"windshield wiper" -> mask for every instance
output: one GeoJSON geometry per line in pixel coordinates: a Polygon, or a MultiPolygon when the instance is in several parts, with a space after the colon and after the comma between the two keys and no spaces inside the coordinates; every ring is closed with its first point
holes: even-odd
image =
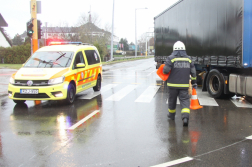
{"type": "Polygon", "coordinates": [[[66,68],[67,66],[69,61],[72,60],[71,55],[72,57],[72,52],[70,56],[71,57],[69,57],[67,62],[65,66],[66,68]]]}
{"type": "Polygon", "coordinates": [[[65,58],[66,53],[62,54],[64,53],[56,52],[63,55],[59,55],[61,56],[54,61],[56,61],[63,57],[64,56],[65,58]]]}

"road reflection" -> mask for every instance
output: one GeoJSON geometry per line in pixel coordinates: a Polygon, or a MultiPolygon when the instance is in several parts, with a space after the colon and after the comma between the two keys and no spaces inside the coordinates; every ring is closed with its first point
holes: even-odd
{"type": "MultiPolygon", "coordinates": [[[[29,137],[29,139],[34,145],[35,147],[43,143],[38,143],[37,138],[43,137],[45,142],[50,138],[45,138],[46,136],[52,138],[54,141],[53,145],[50,141],[53,146],[51,149],[52,152],[59,151],[63,153],[63,154],[67,153],[65,146],[70,143],[74,142],[73,138],[82,133],[88,131],[89,126],[98,119],[100,118],[100,114],[97,115],[78,127],[72,131],[66,129],[70,127],[94,111],[99,109],[102,104],[102,100],[101,95],[91,100],[85,100],[77,99],[73,105],[66,105],[61,102],[45,102],[39,105],[30,107],[26,104],[16,104],[13,109],[13,112],[10,116],[12,132],[18,136],[29,137]]],[[[99,127],[99,121],[94,125],[99,127]]],[[[90,138],[90,135],[84,135],[89,138],[90,138]]],[[[97,127],[93,129],[98,129],[97,127]]]]}
{"type": "Polygon", "coordinates": [[[169,120],[167,116],[168,114],[168,104],[166,104],[168,96],[169,91],[166,85],[166,82],[159,81],[159,83],[157,80],[157,84],[162,84],[160,88],[162,94],[158,94],[161,98],[160,99],[156,98],[156,104],[161,104],[157,106],[156,107],[155,119],[157,130],[158,136],[166,149],[166,160],[169,161],[181,156],[182,155],[186,155],[193,156],[197,154],[197,151],[198,141],[200,141],[201,135],[201,131],[199,127],[198,120],[196,120],[197,114],[201,114],[199,112],[191,111],[190,119],[190,126],[188,127],[183,127],[180,110],[180,105],[177,105],[176,113],[176,117],[175,120],[169,120]]]}

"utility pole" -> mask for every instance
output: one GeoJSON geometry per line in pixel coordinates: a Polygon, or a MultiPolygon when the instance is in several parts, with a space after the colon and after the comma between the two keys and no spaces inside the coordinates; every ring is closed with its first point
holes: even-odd
{"type": "Polygon", "coordinates": [[[33,53],[38,50],[38,39],[37,24],[37,5],[36,0],[31,0],[31,18],[33,26],[33,30],[34,32],[32,36],[32,47],[33,53]]]}
{"type": "MultiPolygon", "coordinates": [[[[34,31],[32,35],[31,42],[32,40],[31,46],[32,44],[32,51],[33,53],[37,51],[38,49],[38,30],[37,26],[38,28],[37,23],[37,4],[36,0],[31,0],[31,6],[30,4],[31,10],[31,19],[33,26],[33,31],[34,31]]],[[[36,100],[34,101],[35,105],[41,104],[41,100],[36,100]]]]}
{"type": "Polygon", "coordinates": [[[113,43],[114,29],[114,0],[113,1],[113,6],[112,19],[112,28],[111,41],[111,60],[113,60],[113,43]]]}
{"type": "Polygon", "coordinates": [[[147,51],[148,47],[147,49],[147,43],[148,37],[146,32],[146,52],[145,56],[149,55],[148,54],[148,49],[147,51]]]}
{"type": "Polygon", "coordinates": [[[149,9],[147,8],[136,8],[135,11],[135,57],[137,57],[137,48],[138,50],[137,45],[138,47],[137,42],[137,18],[136,13],[138,9],[149,9]]]}

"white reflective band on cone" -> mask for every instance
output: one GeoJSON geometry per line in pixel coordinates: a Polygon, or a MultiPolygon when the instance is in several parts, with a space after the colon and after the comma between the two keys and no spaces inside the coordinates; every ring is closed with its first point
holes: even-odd
{"type": "Polygon", "coordinates": [[[191,99],[197,99],[197,95],[193,95],[192,94],[191,99]]]}

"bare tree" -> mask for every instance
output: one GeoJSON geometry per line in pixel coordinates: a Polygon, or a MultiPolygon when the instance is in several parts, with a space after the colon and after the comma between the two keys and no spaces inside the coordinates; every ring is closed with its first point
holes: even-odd
{"type": "Polygon", "coordinates": [[[78,23],[79,25],[78,30],[80,38],[81,41],[87,43],[98,43],[105,46],[107,44],[108,44],[111,37],[111,32],[110,34],[109,29],[111,29],[111,26],[107,24],[106,24],[104,29],[100,28],[100,20],[99,16],[95,13],[94,14],[89,13],[89,15],[86,15],[85,13],[80,16],[79,23],[78,23]]]}
{"type": "Polygon", "coordinates": [[[67,22],[63,22],[62,24],[61,22],[59,27],[60,33],[60,38],[66,41],[73,41],[75,42],[80,40],[78,29],[78,27],[70,27],[68,23],[67,22]]]}
{"type": "Polygon", "coordinates": [[[140,50],[140,51],[145,52],[146,50],[146,42],[147,36],[145,32],[144,35],[143,33],[138,41],[138,43],[140,50]]]}
{"type": "Polygon", "coordinates": [[[97,26],[100,27],[100,25],[101,19],[100,19],[98,14],[96,13],[89,13],[88,15],[84,13],[79,17],[78,25],[79,23],[79,26],[87,24],[88,22],[92,23],[97,26]]]}

